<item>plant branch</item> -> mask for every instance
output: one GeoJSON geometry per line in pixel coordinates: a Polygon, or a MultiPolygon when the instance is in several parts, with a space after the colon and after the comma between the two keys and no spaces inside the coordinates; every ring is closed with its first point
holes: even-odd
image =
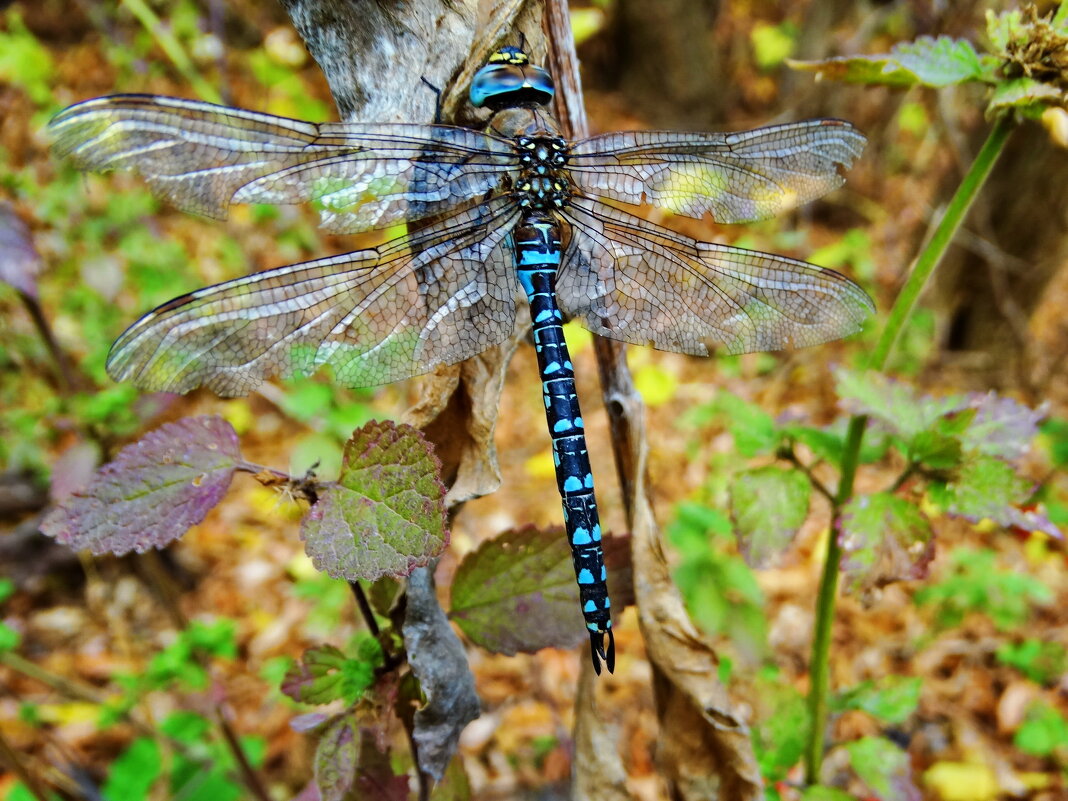
{"type": "MultiPolygon", "coordinates": [[[[815,628],[810,666],[811,682],[808,701],[811,726],[805,757],[807,784],[816,784],[819,780],[828,715],[829,673],[829,656],[841,557],[841,548],[837,534],[841,508],[852,496],[861,447],[868,417],[862,415],[851,418],[843,451],[842,470],[836,495],[817,601],[815,628]]],[[[993,167],[1015,125],[1011,114],[997,120],[956,191],[896,300],[867,366],[874,371],[883,369],[927,282],[944,254],[993,167]]]]}

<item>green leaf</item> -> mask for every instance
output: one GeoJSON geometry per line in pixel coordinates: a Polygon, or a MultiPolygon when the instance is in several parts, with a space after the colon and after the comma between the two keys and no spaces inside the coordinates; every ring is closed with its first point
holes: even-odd
{"type": "Polygon", "coordinates": [[[291,666],[287,671],[281,687],[283,693],[296,701],[320,705],[343,699],[348,705],[354,703],[374,681],[374,669],[382,663],[382,649],[361,649],[361,657],[365,652],[366,658],[351,659],[333,645],[323,645],[305,650],[299,663],[291,666]]]}
{"type": "Polygon", "coordinates": [[[961,439],[931,430],[920,432],[914,436],[908,444],[908,458],[910,462],[924,465],[930,469],[943,471],[953,469],[961,463],[963,456],[961,439]]]}
{"type": "Polygon", "coordinates": [[[746,458],[773,452],[777,447],[780,439],[774,419],[760,407],[728,392],[719,392],[714,403],[715,408],[725,419],[725,424],[734,439],[736,449],[746,458]]]}
{"type": "Polygon", "coordinates": [[[109,770],[108,777],[102,789],[102,793],[106,801],[143,801],[148,798],[149,791],[160,777],[162,770],[162,761],[158,745],[153,740],[143,737],[134,740],[127,748],[112,764],[109,770]]]}
{"type": "Polygon", "coordinates": [[[1019,8],[999,13],[987,9],[986,14],[986,34],[995,52],[1005,51],[1010,44],[1017,44],[1022,41],[1021,37],[1025,37],[1022,14],[1019,8]]]}
{"type": "Polygon", "coordinates": [[[932,533],[925,517],[916,506],[889,493],[854,496],[842,509],[839,536],[843,551],[842,571],[846,573],[848,585],[853,591],[884,585],[894,581],[915,579],[925,575],[927,566],[933,556],[932,533]]]}
{"type": "Polygon", "coordinates": [[[762,776],[772,782],[783,780],[802,757],[810,728],[808,709],[805,698],[798,690],[783,682],[777,672],[760,676],[757,684],[760,712],[753,730],[753,747],[762,776]]]}
{"type": "Polygon", "coordinates": [[[21,641],[21,635],[18,631],[4,623],[0,623],[0,654],[13,650],[18,647],[21,641]]]}
{"type": "Polygon", "coordinates": [[[703,630],[716,635],[722,634],[749,659],[755,662],[766,652],[766,635],[767,623],[764,611],[764,596],[753,572],[733,550],[733,533],[729,518],[718,509],[692,502],[678,504],[675,510],[676,518],[665,529],[665,536],[680,555],[679,565],[674,572],[674,578],[692,618],[703,630]]]}
{"type": "Polygon", "coordinates": [[[908,755],[892,742],[884,738],[868,736],[844,746],[850,758],[850,764],[856,774],[880,801],[921,801],[921,793],[913,781],[911,767],[908,755]]]}
{"type": "Polygon", "coordinates": [[[871,371],[858,371],[840,368],[834,371],[837,392],[842,408],[853,414],[867,415],[887,430],[902,437],[907,441],[931,427],[941,416],[960,409],[966,402],[960,395],[941,398],[922,396],[911,386],[871,371]]]}
{"type": "Polygon", "coordinates": [[[1068,467],[1068,421],[1060,418],[1051,418],[1044,421],[1040,427],[1042,436],[1048,450],[1053,466],[1060,468],[1068,467]]]}
{"type": "Polygon", "coordinates": [[[730,489],[730,505],[741,552],[749,565],[758,566],[769,563],[787,547],[807,517],[812,486],[807,477],[798,470],[767,466],[735,474],[730,489]]]}
{"type": "Polygon", "coordinates": [[[998,646],[996,657],[999,662],[1017,669],[1028,678],[1040,684],[1052,684],[1065,670],[1068,665],[1068,655],[1064,646],[1057,642],[1049,642],[1032,638],[1028,638],[1018,643],[1006,642],[998,646]]]}
{"type": "Polygon", "coordinates": [[[783,432],[787,437],[800,444],[807,446],[817,458],[837,466],[840,462],[844,439],[841,432],[830,429],[818,428],[791,424],[784,427],[783,432]]]}
{"type": "Polygon", "coordinates": [[[572,648],[587,639],[579,608],[579,595],[567,538],[561,528],[543,530],[527,527],[519,530],[512,530],[484,543],[464,557],[453,578],[450,616],[473,642],[493,652],[513,655],[518,652],[531,653],[545,647],[572,648]]]}
{"type": "Polygon", "coordinates": [[[1029,709],[1026,719],[1014,735],[1014,745],[1025,753],[1041,757],[1047,757],[1060,750],[1068,749],[1068,722],[1057,710],[1040,703],[1035,703],[1029,709]]]}
{"type": "Polygon", "coordinates": [[[314,761],[315,780],[321,801],[342,801],[353,787],[360,753],[361,738],[352,715],[345,713],[334,719],[323,732],[317,745],[314,761]]]}
{"type": "Polygon", "coordinates": [[[1031,617],[1033,604],[1047,603],[1053,599],[1052,590],[1038,579],[1024,572],[997,569],[997,553],[989,549],[976,550],[958,547],[950,556],[951,570],[941,579],[920,588],[914,595],[914,601],[921,605],[930,604],[936,606],[939,626],[947,627],[959,625],[969,613],[983,613],[989,616],[1000,630],[1008,630],[1020,626],[1031,617]]]}
{"type": "Polygon", "coordinates": [[[854,796],[840,789],[823,785],[815,785],[805,789],[802,795],[802,801],[856,801],[854,796]]]}
{"type": "Polygon", "coordinates": [[[934,38],[924,36],[911,43],[901,43],[892,48],[892,59],[897,65],[913,74],[921,84],[933,87],[942,87],[986,78],[985,70],[975,49],[970,42],[945,36],[934,38]]]}
{"type": "Polygon", "coordinates": [[[898,43],[889,55],[854,56],[807,62],[789,62],[792,68],[819,73],[822,78],[850,82],[904,87],[918,85],[941,87],[973,81],[995,82],[994,61],[980,57],[970,42],[945,36],[936,38],[922,37],[913,42],[898,43]]]}
{"type": "Polygon", "coordinates": [[[947,484],[941,502],[949,513],[963,517],[974,522],[989,518],[1003,526],[1018,527],[1026,531],[1040,530],[1058,538],[1062,535],[1055,526],[1036,510],[1021,507],[1031,498],[1033,483],[1017,475],[1012,466],[998,459],[990,457],[976,457],[965,462],[953,480],[947,484]]]}
{"type": "Polygon", "coordinates": [[[815,61],[807,61],[787,60],[787,65],[796,70],[816,73],[820,79],[872,85],[885,85],[895,87],[908,87],[914,85],[919,81],[915,75],[897,65],[889,55],[839,57],[815,61]]]}
{"type": "Polygon", "coordinates": [[[832,703],[832,710],[836,712],[851,710],[860,710],[868,713],[885,723],[895,725],[904,723],[913,713],[918,705],[923,682],[922,677],[910,677],[890,675],[875,681],[866,681],[848,690],[840,692],[832,703]]]}
{"type": "Polygon", "coordinates": [[[335,578],[375,580],[385,575],[404,576],[439,555],[448,543],[444,502],[445,489],[439,478],[440,464],[420,431],[406,425],[399,426],[387,421],[365,425],[346,443],[339,482],[325,489],[301,524],[301,537],[316,568],[335,578]]]}
{"type": "Polygon", "coordinates": [[[1067,97],[1064,92],[1055,85],[1025,77],[1021,77],[999,83],[995,88],[988,103],[988,113],[992,114],[1010,109],[1021,109],[1039,111],[1047,105],[1062,105],[1067,97]]]}

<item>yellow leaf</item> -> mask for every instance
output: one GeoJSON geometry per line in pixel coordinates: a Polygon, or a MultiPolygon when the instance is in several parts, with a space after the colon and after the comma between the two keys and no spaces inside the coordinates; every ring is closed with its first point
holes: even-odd
{"type": "Polygon", "coordinates": [[[943,801],[993,801],[998,795],[999,787],[993,770],[983,764],[959,762],[938,762],[924,773],[925,784],[936,792],[943,801]]]}
{"type": "Polygon", "coordinates": [[[534,478],[540,478],[553,477],[555,474],[555,466],[551,450],[546,450],[529,458],[524,465],[525,470],[528,475],[534,478]]]}
{"type": "Polygon", "coordinates": [[[638,369],[634,376],[635,385],[646,403],[650,406],[660,405],[670,400],[674,397],[678,387],[678,379],[674,374],[666,370],[658,364],[650,363],[638,369]]]}

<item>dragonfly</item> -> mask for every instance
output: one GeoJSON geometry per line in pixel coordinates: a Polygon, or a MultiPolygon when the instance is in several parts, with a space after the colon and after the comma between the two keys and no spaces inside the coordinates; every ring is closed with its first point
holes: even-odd
{"type": "Polygon", "coordinates": [[[106,366],[110,376],[148,391],[187,392],[201,386],[227,397],[248,394],[269,377],[307,376],[328,365],[337,384],[359,388],[397,381],[475,356],[510,336],[524,295],[527,301],[559,491],[595,671],[615,669],[615,644],[593,480],[571,360],[561,326],[572,319],[599,336],[686,354],[738,353],[815,345],[857,332],[875,308],[867,293],[842,274],[797,260],[691,238],[633,214],[646,204],[686,217],[737,223],[769,218],[838,188],[866,140],[848,121],[815,119],[734,133],[614,132],[568,142],[548,109],[554,95],[553,78],[520,48],[508,46],[496,50],[471,81],[469,102],[491,112],[483,130],[436,124],[306,122],[203,102],[151,95],[123,94],[90,99],[61,111],[50,123],[54,151],[83,170],[139,173],[155,193],[186,211],[224,220],[232,204],[311,204],[328,233],[383,232],[383,245],[259,272],[182,295],[145,314],[115,341],[106,366]]]}

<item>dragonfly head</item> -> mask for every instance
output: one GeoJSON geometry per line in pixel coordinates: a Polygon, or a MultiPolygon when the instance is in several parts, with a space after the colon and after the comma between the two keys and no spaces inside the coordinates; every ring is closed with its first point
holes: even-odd
{"type": "Polygon", "coordinates": [[[552,79],[546,70],[530,64],[528,55],[518,47],[506,46],[492,54],[485,65],[476,73],[470,88],[470,101],[476,107],[487,107],[494,111],[510,108],[534,105],[545,105],[551,102],[555,89],[552,79]]]}

